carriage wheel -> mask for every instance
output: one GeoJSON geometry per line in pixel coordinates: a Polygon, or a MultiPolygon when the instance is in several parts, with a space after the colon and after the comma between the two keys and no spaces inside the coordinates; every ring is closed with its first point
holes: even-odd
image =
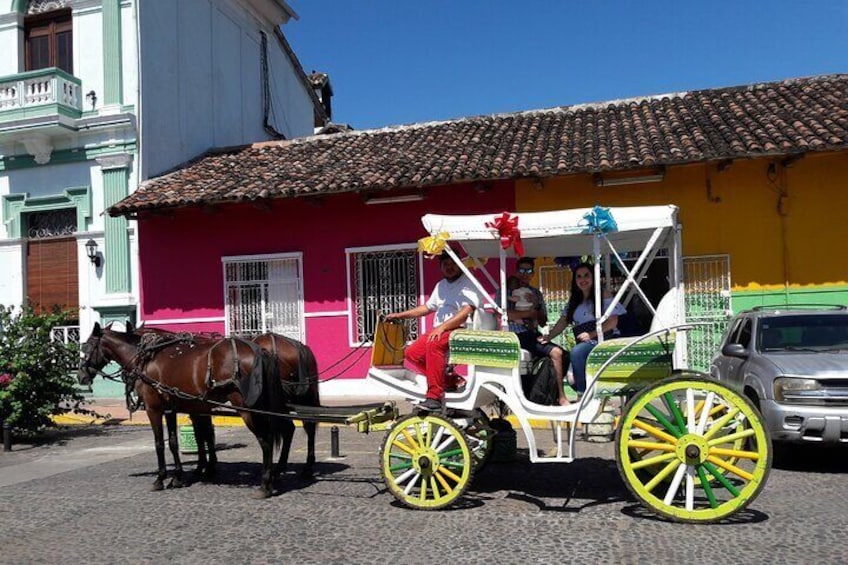
{"type": "MultiPolygon", "coordinates": [[[[649,447],[637,447],[631,446],[629,450],[631,460],[635,463],[652,455],[660,455],[655,450],[649,447]]],[[[675,369],[670,375],[675,379],[691,378],[700,379],[707,377],[704,373],[686,369],[675,369]]],[[[712,407],[707,416],[708,420],[707,427],[714,420],[724,416],[729,408],[726,404],[712,407]]],[[[700,416],[705,405],[703,399],[694,401],[694,406],[696,421],[700,416]]],[[[746,440],[742,436],[733,441],[731,449],[742,450],[746,440]]],[[[656,426],[660,425],[658,421],[651,416],[643,419],[656,426]]],[[[730,457],[726,461],[734,466],[739,459],[735,457],[730,457]]],[[[687,413],[688,407],[685,400],[680,407],[682,413],[687,413]]],[[[662,480],[667,483],[671,481],[674,476],[669,475],[662,480]]],[[[719,466],[716,470],[723,475],[727,471],[719,466]]],[[[722,435],[732,433],[728,427],[724,431],[722,435]]],[[[713,480],[712,473],[707,473],[707,479],[713,480]]],[[[643,436],[648,436],[643,431],[643,436]]],[[[660,460],[656,464],[661,464],[660,460]]],[[[644,476],[644,472],[639,473],[644,476]]]]}
{"type": "Polygon", "coordinates": [[[461,496],[469,484],[473,475],[474,459],[465,434],[449,421],[439,416],[414,414],[399,420],[387,434],[381,450],[381,465],[383,477],[390,492],[404,505],[417,509],[434,510],[450,505],[461,496]]]}
{"type": "Polygon", "coordinates": [[[493,449],[496,431],[491,427],[489,417],[482,413],[480,416],[471,421],[470,425],[463,430],[467,437],[473,461],[475,472],[479,472],[485,465],[493,449]]]}
{"type": "Polygon", "coordinates": [[[754,500],[764,486],[771,464],[771,443],[757,411],[749,400],[714,380],[688,374],[683,378],[671,378],[652,385],[639,393],[627,405],[616,435],[616,459],[619,470],[630,491],[653,512],[676,521],[687,522],[712,522],[719,521],[743,509],[754,500]]]}

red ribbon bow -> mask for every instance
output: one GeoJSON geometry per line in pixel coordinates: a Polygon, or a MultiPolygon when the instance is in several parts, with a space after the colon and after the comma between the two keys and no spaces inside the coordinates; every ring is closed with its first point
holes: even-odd
{"type": "Polygon", "coordinates": [[[503,212],[501,216],[496,217],[493,222],[486,222],[485,227],[497,230],[500,238],[500,244],[503,249],[514,248],[516,254],[520,257],[524,255],[524,251],[520,236],[520,232],[518,228],[518,216],[512,217],[508,212],[503,212]]]}

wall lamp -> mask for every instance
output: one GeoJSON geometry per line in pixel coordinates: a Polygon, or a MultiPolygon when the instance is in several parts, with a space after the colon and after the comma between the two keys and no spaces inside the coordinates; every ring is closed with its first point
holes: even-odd
{"type": "Polygon", "coordinates": [[[378,197],[366,197],[365,204],[370,205],[385,204],[420,201],[423,200],[425,196],[421,193],[413,193],[415,194],[397,195],[378,197]]]}
{"type": "Polygon", "coordinates": [[[659,182],[664,181],[664,172],[657,173],[636,176],[618,177],[604,177],[598,174],[595,178],[595,182],[596,186],[601,187],[618,186],[634,184],[641,184],[659,182]]]}
{"type": "Polygon", "coordinates": [[[92,264],[94,264],[96,268],[100,268],[102,260],[98,252],[98,245],[96,241],[90,238],[85,245],[87,255],[92,264]]]}

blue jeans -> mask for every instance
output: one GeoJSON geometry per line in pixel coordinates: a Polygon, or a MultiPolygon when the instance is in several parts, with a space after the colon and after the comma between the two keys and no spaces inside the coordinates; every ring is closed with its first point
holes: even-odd
{"type": "Polygon", "coordinates": [[[584,392],[586,388],[586,371],[587,359],[590,353],[598,343],[595,339],[584,342],[580,342],[573,347],[570,353],[570,359],[574,381],[573,388],[579,392],[584,392]]]}

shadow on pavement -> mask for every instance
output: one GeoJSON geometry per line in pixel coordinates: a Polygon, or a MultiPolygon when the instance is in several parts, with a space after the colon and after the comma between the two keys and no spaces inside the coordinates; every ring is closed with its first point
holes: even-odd
{"type": "Polygon", "coordinates": [[[773,446],[773,468],[789,471],[820,473],[848,473],[848,445],[824,445],[802,444],[791,444],[775,442],[773,446]]]}
{"type": "Polygon", "coordinates": [[[525,450],[519,450],[518,460],[512,463],[489,463],[476,475],[467,493],[484,499],[490,494],[498,491],[509,490],[506,498],[523,501],[536,505],[541,511],[578,512],[585,508],[605,504],[633,500],[621,479],[614,461],[597,457],[588,457],[576,460],[572,463],[540,464],[530,463],[525,450]],[[553,498],[564,501],[555,505],[550,504],[545,500],[553,498]]]}

